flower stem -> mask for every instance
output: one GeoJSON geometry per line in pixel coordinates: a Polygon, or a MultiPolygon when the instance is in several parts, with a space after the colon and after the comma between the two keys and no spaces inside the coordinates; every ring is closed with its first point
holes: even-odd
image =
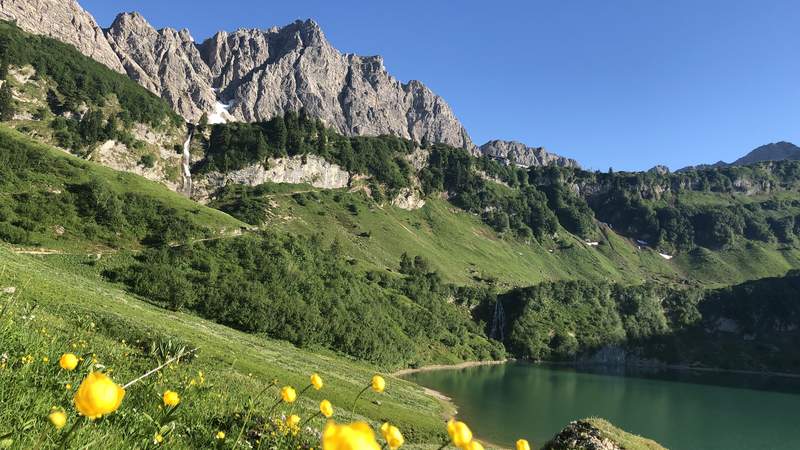
{"type": "Polygon", "coordinates": [[[301,428],[315,418],[320,415],[321,415],[321,412],[317,411],[314,415],[311,416],[299,425],[299,428],[301,428]]]}
{"type": "Polygon", "coordinates": [[[362,389],[356,397],[353,402],[351,410],[351,414],[354,414],[356,404],[359,399],[363,394],[366,390],[370,388],[370,385],[368,385],[362,389]]]}
{"type": "Polygon", "coordinates": [[[159,371],[168,365],[178,360],[184,356],[193,353],[199,349],[195,348],[187,352],[182,352],[174,357],[169,359],[165,362],[159,366],[149,371],[137,378],[124,385],[122,388],[125,389],[155,373],[159,371]]]}

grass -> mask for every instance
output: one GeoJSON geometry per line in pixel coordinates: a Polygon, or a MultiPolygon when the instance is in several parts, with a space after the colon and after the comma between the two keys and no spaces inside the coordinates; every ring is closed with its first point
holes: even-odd
{"type": "Polygon", "coordinates": [[[343,190],[318,190],[306,185],[270,185],[265,198],[271,205],[264,227],[308,235],[321,233],[327,241],[337,240],[359,268],[397,271],[402,252],[427,258],[446,281],[458,284],[474,284],[495,280],[501,289],[536,284],[543,281],[566,279],[606,280],[637,284],[652,280],[668,283],[692,282],[715,286],[732,284],[763,277],[784,275],[788,269],[800,266],[800,248],[780,244],[740,243],[728,250],[715,252],[699,250],[708,257],[698,259],[697,253],[677,255],[673,260],[667,260],[650,248],[644,247],[604,226],[600,227],[602,237],[597,246],[591,246],[562,229],[555,240],[524,242],[511,236],[499,235],[476,216],[460,210],[443,199],[430,198],[420,210],[408,211],[387,204],[378,206],[361,192],[347,192],[343,190]]]}
{"type": "Polygon", "coordinates": [[[616,443],[625,450],[664,450],[664,447],[654,441],[624,431],[605,420],[600,418],[589,418],[585,420],[601,431],[602,436],[616,443]]]}
{"type": "MultiPolygon", "coordinates": [[[[96,355],[98,362],[111,369],[115,380],[126,381],[156,365],[159,360],[143,348],[143,344],[181,343],[192,348],[199,348],[197,357],[131,389],[119,413],[80,429],[74,439],[83,443],[102,442],[105,448],[128,448],[135,441],[144,448],[154,432],[144,414],[158,415],[159,393],[166,389],[179,390],[185,399],[171,442],[178,449],[213,445],[212,433],[221,428],[228,436],[235,435],[245,413],[244,405],[274,379],[301,388],[307,385],[309,375],[317,371],[325,380],[326,386],[321,392],[311,391],[299,401],[294,411],[304,418],[309,417],[323,397],[335,404],[337,421],[367,419],[374,425],[388,419],[402,428],[409,444],[431,444],[438,442],[443,429],[444,406],[411,383],[387,376],[389,386],[383,395],[369,393],[360,401],[355,415],[349,413],[351,401],[375,372],[375,368],[331,352],[300,350],[287,343],[241,333],[190,315],[162,310],[137,299],[107,283],[59,268],[42,258],[15,254],[5,246],[0,246],[0,287],[15,286],[17,290],[15,305],[0,321],[0,340],[8,361],[0,373],[0,396],[5,399],[0,415],[0,436],[13,431],[14,446],[33,447],[40,438],[51,443],[54,436],[45,418],[51,407],[56,406],[71,410],[66,382],[76,385],[80,377],[67,378],[54,364],[62,352],[73,351],[71,344],[76,343],[81,355],[96,355]],[[206,388],[190,390],[186,383],[199,371],[205,372],[206,388]],[[31,355],[30,364],[21,364],[22,358],[31,355]]],[[[257,415],[264,416],[271,400],[256,408],[257,415]]],[[[323,421],[317,420],[311,424],[319,428],[323,421]]],[[[77,420],[73,412],[69,420],[77,420]]]]}

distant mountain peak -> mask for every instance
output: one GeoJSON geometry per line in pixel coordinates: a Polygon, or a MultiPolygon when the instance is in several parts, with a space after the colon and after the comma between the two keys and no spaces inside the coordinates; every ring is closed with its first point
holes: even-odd
{"type": "Polygon", "coordinates": [[[785,141],[779,141],[779,142],[763,145],[753,150],[749,153],[733,162],[732,165],[745,165],[763,161],[790,160],[800,160],[800,147],[785,141]]]}
{"type": "Polygon", "coordinates": [[[778,141],[780,142],[771,143],[760,146],[730,164],[723,161],[719,161],[713,164],[702,164],[694,166],[689,166],[681,169],[678,171],[699,170],[732,166],[741,166],[753,164],[764,161],[800,160],[800,148],[792,143],[785,141],[778,141]]]}
{"type": "Polygon", "coordinates": [[[579,168],[580,166],[576,160],[568,158],[549,152],[542,147],[530,147],[523,143],[517,141],[495,140],[491,140],[479,147],[481,154],[508,164],[514,164],[524,167],[546,166],[553,165],[563,167],[572,167],[579,168]]]}

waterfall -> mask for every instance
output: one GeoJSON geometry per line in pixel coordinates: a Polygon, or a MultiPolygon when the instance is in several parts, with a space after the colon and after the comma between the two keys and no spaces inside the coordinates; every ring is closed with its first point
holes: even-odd
{"type": "Polygon", "coordinates": [[[182,189],[187,195],[191,196],[192,190],[192,182],[190,168],[191,161],[190,148],[192,138],[193,134],[193,130],[190,130],[186,141],[183,146],[183,152],[181,160],[182,170],[182,178],[183,184],[182,189]]]}
{"type": "Polygon", "coordinates": [[[491,331],[490,332],[490,338],[500,341],[504,341],[505,319],[505,315],[501,300],[497,300],[495,304],[495,308],[491,331]]]}

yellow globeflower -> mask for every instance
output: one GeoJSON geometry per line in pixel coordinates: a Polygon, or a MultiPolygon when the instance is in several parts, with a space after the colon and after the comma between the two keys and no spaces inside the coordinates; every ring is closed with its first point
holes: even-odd
{"type": "Polygon", "coordinates": [[[180,402],[180,398],[178,393],[170,390],[168,390],[163,393],[163,401],[165,406],[173,407],[178,405],[180,402]]]}
{"type": "Polygon", "coordinates": [[[323,381],[321,377],[317,374],[315,373],[311,375],[310,380],[311,384],[316,390],[320,390],[323,386],[323,381]]]}
{"type": "Polygon", "coordinates": [[[77,356],[71,353],[65,353],[60,357],[59,362],[60,367],[65,370],[70,371],[74,370],[77,366],[79,361],[77,356]]]}
{"type": "Polygon", "coordinates": [[[465,423],[451,419],[450,420],[447,425],[448,433],[452,441],[455,446],[466,450],[465,448],[472,440],[472,433],[468,426],[465,423]]]}
{"type": "Polygon", "coordinates": [[[471,440],[464,448],[464,450],[484,450],[484,447],[479,441],[475,440],[471,440]]]}
{"type": "Polygon", "coordinates": [[[333,414],[333,408],[331,402],[327,400],[323,400],[320,404],[320,411],[323,416],[327,418],[330,418],[333,414]]]}
{"type": "Polygon", "coordinates": [[[163,437],[160,433],[156,433],[154,436],[154,442],[155,444],[159,444],[163,442],[163,437]]]}
{"type": "Polygon", "coordinates": [[[60,429],[64,427],[67,421],[67,416],[63,411],[59,410],[53,410],[48,416],[49,420],[56,429],[60,429]]]}
{"type": "Polygon", "coordinates": [[[347,425],[338,425],[331,421],[325,427],[322,438],[322,444],[323,450],[380,450],[380,445],[376,442],[373,431],[367,423],[363,422],[357,422],[347,425]]]}
{"type": "Polygon", "coordinates": [[[399,429],[395,426],[391,425],[387,422],[381,426],[381,432],[390,449],[395,450],[402,446],[404,443],[404,439],[399,429]]]}
{"type": "Polygon", "coordinates": [[[516,441],[516,450],[531,450],[530,445],[528,441],[524,439],[520,439],[516,441]]]}
{"type": "Polygon", "coordinates": [[[112,413],[118,409],[125,395],[125,390],[114,382],[105,374],[98,372],[91,372],[83,381],[78,388],[74,396],[74,404],[79,413],[93,420],[99,418],[104,415],[112,413]]]}
{"type": "Polygon", "coordinates": [[[215,436],[216,439],[221,440],[225,439],[226,434],[222,431],[218,431],[215,436]]]}
{"type": "Polygon", "coordinates": [[[290,386],[284,386],[281,390],[280,394],[283,401],[287,403],[293,403],[296,399],[297,395],[295,389],[290,386]]]}
{"type": "Polygon", "coordinates": [[[293,428],[297,427],[300,423],[300,419],[301,420],[299,416],[295,414],[291,414],[286,420],[286,424],[289,428],[293,428]]]}
{"type": "Polygon", "coordinates": [[[385,383],[386,385],[384,378],[377,374],[372,377],[371,383],[371,387],[374,392],[378,393],[382,393],[385,389],[385,383]]]}

